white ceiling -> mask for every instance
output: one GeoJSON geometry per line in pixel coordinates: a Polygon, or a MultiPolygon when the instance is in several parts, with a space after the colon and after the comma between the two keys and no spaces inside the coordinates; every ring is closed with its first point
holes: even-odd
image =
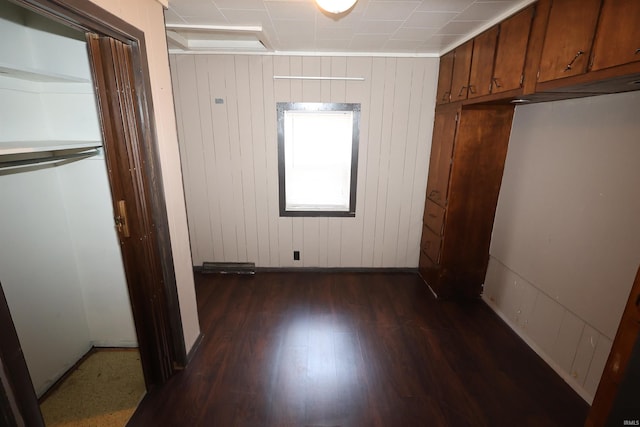
{"type": "Polygon", "coordinates": [[[165,14],[170,51],[174,52],[185,51],[264,51],[313,54],[326,53],[412,55],[435,56],[470,38],[533,1],[529,0],[359,0],[349,12],[337,17],[321,12],[313,0],[169,0],[169,8],[165,14]]]}

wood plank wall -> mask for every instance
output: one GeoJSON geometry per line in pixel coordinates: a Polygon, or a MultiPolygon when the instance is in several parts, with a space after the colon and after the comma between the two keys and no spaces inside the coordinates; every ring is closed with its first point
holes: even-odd
{"type": "Polygon", "coordinates": [[[254,262],[261,267],[417,267],[433,119],[438,58],[334,57],[233,55],[170,55],[190,235],[194,266],[206,261],[223,262],[254,262]],[[280,218],[278,206],[276,102],[346,102],[362,104],[356,218],[280,218]],[[363,77],[365,81],[274,80],[273,75],[307,76],[363,77]],[[293,250],[300,250],[301,261],[293,261],[293,250]]]}

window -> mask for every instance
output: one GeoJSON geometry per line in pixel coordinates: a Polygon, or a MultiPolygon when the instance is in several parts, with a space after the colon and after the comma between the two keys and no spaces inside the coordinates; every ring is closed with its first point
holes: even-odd
{"type": "Polygon", "coordinates": [[[278,121],[278,146],[280,209],[280,216],[341,216],[354,217],[355,213],[360,104],[330,103],[277,103],[278,121]]]}

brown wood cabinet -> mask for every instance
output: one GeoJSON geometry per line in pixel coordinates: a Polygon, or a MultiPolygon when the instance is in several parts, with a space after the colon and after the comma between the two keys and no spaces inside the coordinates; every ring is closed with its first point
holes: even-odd
{"type": "Polygon", "coordinates": [[[473,40],[470,40],[455,49],[455,57],[453,69],[451,89],[451,101],[461,101],[467,99],[467,95],[469,86],[469,77],[473,48],[473,40]]]}
{"type": "Polygon", "coordinates": [[[495,57],[495,66],[492,79],[492,93],[499,93],[520,88],[522,86],[524,78],[524,67],[529,37],[534,9],[534,5],[519,12],[511,17],[500,23],[500,32],[495,57]]]}
{"type": "Polygon", "coordinates": [[[598,70],[634,62],[640,61],[640,1],[634,0],[604,0],[601,12],[593,50],[591,70],[598,70]]]}
{"type": "Polygon", "coordinates": [[[449,109],[444,112],[436,112],[435,116],[429,170],[427,189],[427,198],[442,207],[446,206],[448,194],[449,179],[456,128],[457,118],[457,110],[453,109],[449,109]]]}
{"type": "Polygon", "coordinates": [[[436,111],[427,195],[420,258],[420,272],[425,280],[439,297],[476,297],[480,295],[489,257],[489,245],[514,110],[513,105],[465,106],[450,104],[436,111]]]}
{"type": "Polygon", "coordinates": [[[451,99],[451,91],[452,77],[454,62],[455,51],[451,51],[440,58],[438,82],[436,100],[436,104],[448,103],[451,99]]]}
{"type": "MultiPolygon", "coordinates": [[[[612,409],[618,396],[620,386],[628,374],[628,369],[634,346],[638,347],[638,342],[640,330],[640,270],[639,268],[619,326],[593,402],[585,426],[590,427],[604,426],[609,418],[612,409]]],[[[623,425],[621,421],[611,425],[623,425]]],[[[636,411],[639,406],[636,402],[636,411]]],[[[636,400],[638,395],[634,393],[636,400]]]]}
{"type": "Polygon", "coordinates": [[[490,94],[493,72],[495,54],[499,28],[495,26],[474,38],[474,43],[469,82],[468,98],[473,98],[490,94]]]}
{"type": "Polygon", "coordinates": [[[586,72],[599,13],[601,0],[552,0],[542,52],[542,56],[539,69],[538,82],[544,82],[581,74],[586,72]]]}

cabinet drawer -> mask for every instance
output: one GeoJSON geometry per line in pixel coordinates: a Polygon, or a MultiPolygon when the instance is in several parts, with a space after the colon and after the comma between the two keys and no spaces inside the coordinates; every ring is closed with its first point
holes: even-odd
{"type": "Polygon", "coordinates": [[[423,223],[434,232],[438,235],[442,235],[442,231],[445,209],[439,206],[435,203],[427,199],[425,206],[425,210],[423,218],[423,223]]]}
{"type": "Polygon", "coordinates": [[[433,232],[427,226],[423,226],[422,238],[421,243],[421,250],[436,264],[438,264],[440,260],[440,255],[441,237],[433,232]]]}

